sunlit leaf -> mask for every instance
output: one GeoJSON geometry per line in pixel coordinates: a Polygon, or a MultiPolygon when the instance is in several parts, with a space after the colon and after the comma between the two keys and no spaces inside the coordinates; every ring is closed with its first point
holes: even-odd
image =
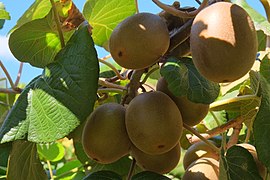
{"type": "Polygon", "coordinates": [[[1,1],[0,3],[0,19],[9,20],[10,20],[10,15],[9,14],[5,9],[5,7],[3,3],[1,1]]]}
{"type": "Polygon", "coordinates": [[[122,21],[127,17],[132,15],[136,13],[136,8],[135,1],[131,0],[87,0],[83,9],[83,13],[86,19],[90,23],[93,28],[93,38],[96,45],[102,46],[106,46],[106,44],[114,28],[122,21]]]}
{"type": "Polygon", "coordinates": [[[36,145],[37,144],[26,141],[18,140],[13,143],[11,152],[10,157],[8,170],[7,179],[22,180],[29,180],[27,179],[36,180],[47,180],[48,178],[38,157],[37,152],[36,145]]]}
{"type": "Polygon", "coordinates": [[[96,98],[99,69],[97,56],[92,39],[86,27],[84,27],[77,31],[72,37],[64,49],[60,51],[56,57],[56,61],[46,67],[41,76],[39,76],[30,82],[21,94],[6,119],[0,130],[0,136],[1,142],[6,142],[26,138],[30,141],[35,142],[52,142],[67,135],[72,131],[82,122],[83,122],[92,111],[96,98]]]}
{"type": "MultiPolygon", "coordinates": [[[[37,19],[24,24],[13,32],[11,34],[9,40],[9,45],[10,49],[13,54],[18,60],[23,62],[27,62],[34,66],[39,67],[44,67],[49,64],[53,62],[57,53],[61,50],[61,43],[53,16],[53,12],[51,10],[48,15],[41,19],[37,19]]],[[[64,33],[64,37],[66,42],[67,42],[74,31],[71,31],[64,33]]]]}
{"type": "Polygon", "coordinates": [[[56,142],[48,145],[38,144],[37,147],[38,152],[40,156],[46,160],[52,161],[53,162],[61,160],[64,156],[65,154],[65,150],[64,146],[60,143],[56,142]]]}

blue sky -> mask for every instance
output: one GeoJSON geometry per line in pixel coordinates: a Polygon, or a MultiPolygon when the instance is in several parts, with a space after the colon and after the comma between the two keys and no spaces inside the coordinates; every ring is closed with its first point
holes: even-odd
{"type": "MultiPolygon", "coordinates": [[[[11,20],[7,21],[6,22],[3,29],[0,30],[0,60],[2,61],[12,77],[13,80],[15,81],[20,63],[14,58],[9,50],[8,45],[8,39],[7,34],[10,29],[16,24],[16,22],[24,12],[35,0],[0,0],[0,2],[4,3],[8,12],[9,12],[11,16],[11,20]]],[[[21,82],[27,83],[36,76],[42,72],[42,69],[32,67],[32,66],[24,62],[24,66],[22,74],[21,82]]],[[[139,8],[140,12],[149,12],[156,13],[161,10],[150,0],[138,0],[139,8]]],[[[246,0],[252,7],[265,16],[264,10],[259,0],[246,0]]],[[[195,0],[180,0],[182,6],[193,6],[197,7],[198,6],[195,0]]],[[[81,11],[86,0],[72,0],[81,11]]],[[[98,56],[103,57],[109,53],[102,49],[97,47],[98,56]]],[[[163,0],[161,1],[167,4],[171,4],[175,1],[171,0],[163,0]]],[[[0,71],[0,75],[4,75],[1,69],[0,71]]]]}

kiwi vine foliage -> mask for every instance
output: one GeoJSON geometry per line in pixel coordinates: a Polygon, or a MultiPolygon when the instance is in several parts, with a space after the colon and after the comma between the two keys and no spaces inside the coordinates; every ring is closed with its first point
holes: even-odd
{"type": "MultiPolygon", "coordinates": [[[[36,0],[22,16],[10,33],[9,47],[14,55],[19,61],[29,63],[33,66],[43,69],[42,75],[34,78],[29,84],[25,86],[20,96],[9,94],[0,93],[1,102],[11,105],[12,109],[0,103],[1,118],[0,123],[0,176],[9,179],[48,179],[49,174],[47,161],[51,162],[51,167],[55,172],[56,179],[75,179],[109,177],[116,179],[120,179],[127,176],[131,162],[128,157],[124,157],[112,164],[102,165],[88,158],[84,153],[81,142],[81,133],[85,120],[96,106],[109,102],[120,102],[121,95],[111,91],[107,100],[101,103],[97,101],[98,78],[103,77],[107,79],[116,75],[106,68],[100,67],[94,44],[107,49],[108,41],[113,30],[123,19],[136,13],[135,0],[86,0],[82,13],[93,28],[91,37],[86,27],[82,27],[77,30],[64,31],[63,35],[66,46],[62,48],[50,0],[36,0]],[[91,172],[96,172],[87,176],[83,167],[86,161],[91,168],[91,172]],[[78,168],[75,172],[70,170],[78,168]],[[67,140],[68,136],[73,141],[67,140]]],[[[270,35],[270,25],[265,18],[248,5],[245,0],[233,0],[232,2],[237,4],[244,8],[253,19],[257,31],[259,46],[258,59],[261,60],[259,72],[251,71],[246,81],[238,83],[225,94],[221,95],[219,84],[211,82],[201,76],[193,64],[190,58],[177,59],[172,57],[161,69],[150,76],[148,81],[155,82],[161,76],[165,77],[173,94],[177,96],[186,95],[191,101],[199,103],[210,103],[236,97],[234,102],[218,106],[211,109],[218,118],[219,123],[223,124],[239,115],[245,118],[246,126],[252,129],[252,143],[256,145],[258,157],[270,171],[270,133],[269,128],[270,106],[270,55],[263,56],[266,42],[266,35],[270,35]],[[236,94],[241,94],[245,99],[238,98],[236,94]]],[[[236,170],[238,175],[247,179],[260,179],[253,160],[244,148],[232,146],[222,158],[220,169],[220,178],[237,179],[234,175],[236,170]],[[246,165],[245,169],[237,168],[246,165]],[[238,158],[234,158],[236,154],[238,158]]],[[[183,172],[178,170],[171,172],[169,176],[164,176],[149,172],[143,172],[137,167],[133,179],[169,179],[168,177],[180,178],[183,172]]],[[[9,13],[0,6],[0,28],[2,28],[6,20],[10,19],[9,13]]],[[[57,8],[63,17],[67,16],[71,0],[57,8]]],[[[206,128],[211,129],[216,125],[210,113],[205,120],[206,128]]],[[[124,86],[129,82],[124,80],[119,83],[124,86]]],[[[241,135],[245,135],[244,129],[241,135]]],[[[121,68],[115,64],[118,69],[121,68]]]]}

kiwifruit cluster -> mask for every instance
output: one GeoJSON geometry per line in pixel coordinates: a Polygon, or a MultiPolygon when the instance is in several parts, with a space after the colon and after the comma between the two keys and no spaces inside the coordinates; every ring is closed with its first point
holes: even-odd
{"type": "Polygon", "coordinates": [[[87,155],[92,159],[100,163],[107,164],[115,161],[128,154],[135,158],[137,163],[141,168],[163,174],[168,172],[177,166],[180,158],[180,145],[179,141],[182,134],[182,117],[178,108],[168,95],[161,92],[156,91],[139,94],[125,107],[116,103],[107,103],[100,106],[93,111],[89,117],[84,128],[82,138],[82,144],[87,155]]]}

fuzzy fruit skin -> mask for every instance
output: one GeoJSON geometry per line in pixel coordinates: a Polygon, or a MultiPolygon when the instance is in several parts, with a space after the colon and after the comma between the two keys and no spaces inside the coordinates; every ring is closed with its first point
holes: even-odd
{"type": "Polygon", "coordinates": [[[134,146],[132,146],[130,154],[136,161],[139,166],[143,169],[148,171],[152,171],[160,174],[164,174],[169,172],[175,168],[177,166],[180,159],[181,152],[180,143],[178,143],[174,148],[167,152],[163,154],[157,155],[150,155],[143,152],[134,146]]]}
{"type": "Polygon", "coordinates": [[[175,103],[179,109],[181,113],[183,122],[188,125],[191,126],[193,126],[199,124],[204,118],[207,114],[209,109],[209,104],[207,104],[195,103],[189,100],[188,100],[186,96],[178,97],[174,96],[170,91],[168,88],[168,85],[166,81],[162,76],[158,81],[156,86],[156,90],[159,91],[160,91],[168,95],[175,103]]]}
{"type": "Polygon", "coordinates": [[[118,25],[113,31],[110,38],[109,43],[109,49],[111,54],[113,58],[119,65],[128,69],[142,69],[150,66],[156,63],[162,55],[164,55],[167,50],[169,46],[170,41],[169,36],[169,32],[167,28],[166,23],[157,15],[149,13],[139,13],[134,15],[127,18],[118,25]]]}
{"type": "Polygon", "coordinates": [[[195,18],[191,30],[190,41],[192,58],[197,69],[207,79],[218,83],[235,81],[245,75],[251,68],[255,61],[258,47],[256,31],[250,17],[245,10],[238,5],[226,2],[218,2],[203,9],[195,18]]]}
{"type": "MultiPolygon", "coordinates": [[[[204,142],[202,141],[200,142],[198,142],[190,146],[186,152],[183,160],[183,164],[185,171],[188,167],[188,166],[198,159],[204,157],[212,158],[218,161],[219,159],[219,155],[204,142]]],[[[213,144],[215,144],[216,143],[210,140],[208,141],[212,143],[213,144]]]]}
{"type": "Polygon", "coordinates": [[[89,117],[85,125],[82,136],[82,142],[85,153],[91,158],[99,163],[104,164],[112,163],[116,161],[122,157],[128,154],[131,146],[131,143],[128,137],[125,126],[125,108],[119,104],[115,103],[107,103],[102,105],[95,109],[89,117]]]}
{"type": "Polygon", "coordinates": [[[246,149],[250,152],[253,157],[256,164],[258,168],[259,173],[262,178],[264,178],[267,172],[267,170],[265,166],[259,161],[257,154],[256,149],[253,145],[247,143],[243,143],[241,144],[237,144],[237,146],[240,146],[246,149]]]}
{"type": "Polygon", "coordinates": [[[187,169],[184,174],[182,178],[182,180],[219,180],[219,162],[216,160],[212,158],[208,158],[204,157],[206,158],[201,158],[193,162],[187,169]]]}
{"type": "Polygon", "coordinates": [[[154,155],[157,154],[161,154],[169,151],[178,143],[181,136],[183,127],[182,118],[180,112],[174,102],[170,98],[169,96],[161,92],[154,91],[156,92],[149,92],[143,93],[135,97],[129,104],[126,110],[126,126],[129,137],[133,144],[139,149],[145,153],[154,155]]]}

